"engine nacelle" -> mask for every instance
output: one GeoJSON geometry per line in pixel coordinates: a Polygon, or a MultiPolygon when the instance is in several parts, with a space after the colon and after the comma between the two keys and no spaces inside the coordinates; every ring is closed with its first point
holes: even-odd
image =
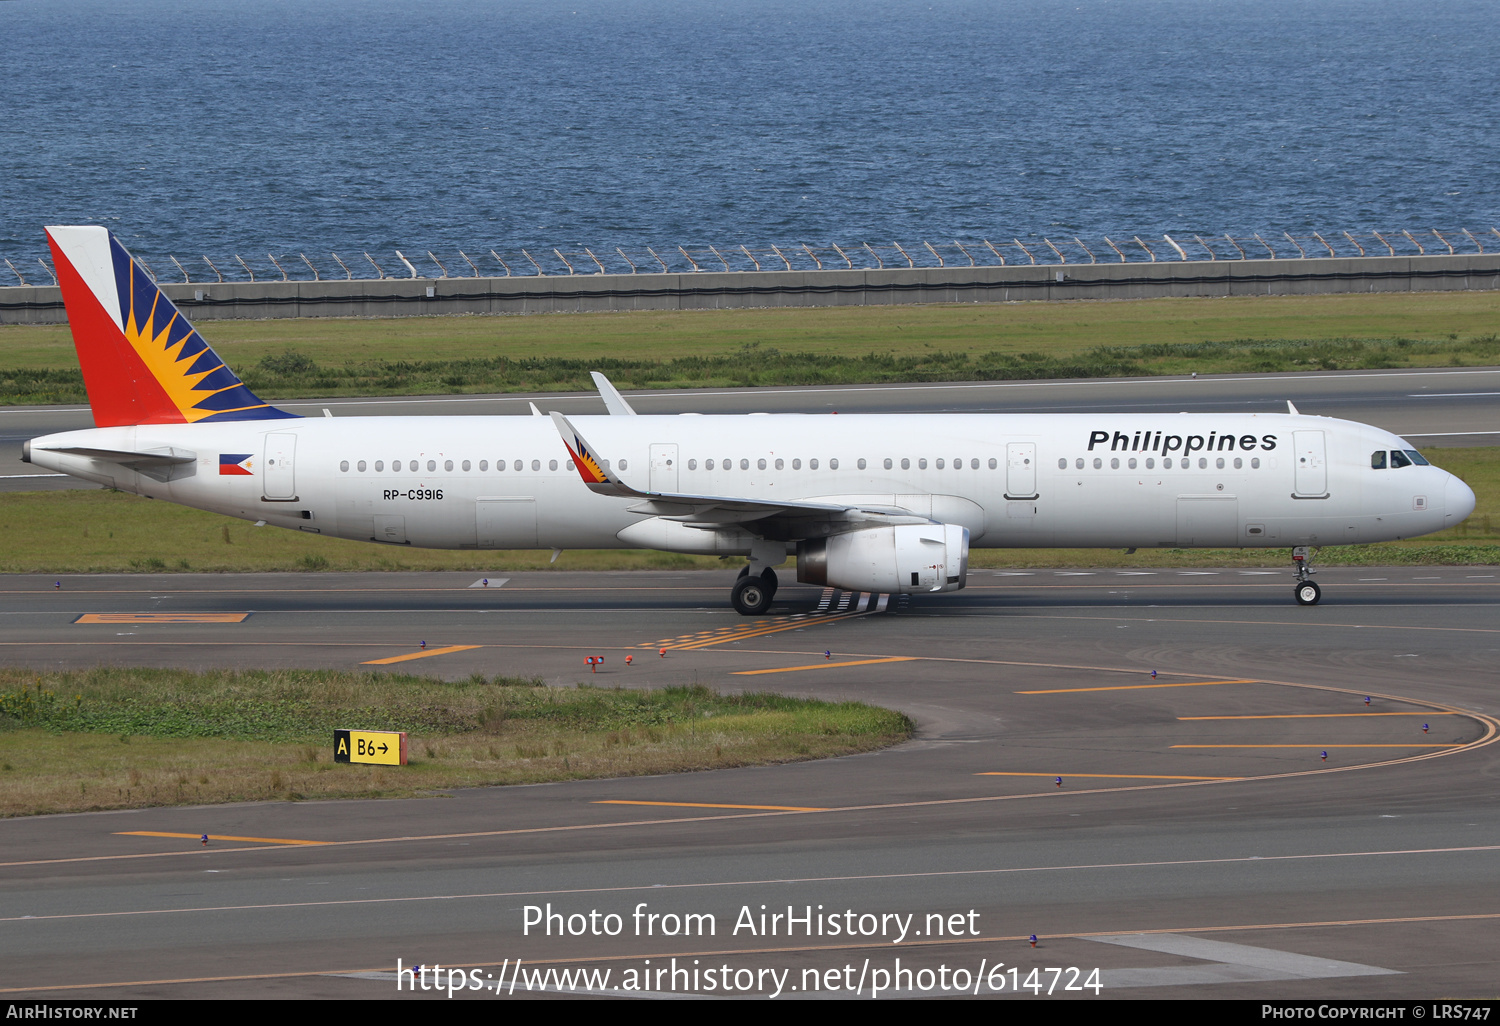
{"type": "Polygon", "coordinates": [[[841,588],[845,590],[892,593],[940,592],[957,590],[965,587],[969,546],[969,530],[959,525],[921,524],[868,528],[799,543],[797,547],[798,582],[841,588]]]}

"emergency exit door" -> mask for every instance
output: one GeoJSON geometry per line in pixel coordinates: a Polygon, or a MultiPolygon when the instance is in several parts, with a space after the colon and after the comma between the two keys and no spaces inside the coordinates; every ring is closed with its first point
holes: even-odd
{"type": "Polygon", "coordinates": [[[1036,447],[1034,443],[1010,443],[1007,447],[1007,486],[1005,496],[1009,500],[1037,498],[1036,477],[1036,447]]]}

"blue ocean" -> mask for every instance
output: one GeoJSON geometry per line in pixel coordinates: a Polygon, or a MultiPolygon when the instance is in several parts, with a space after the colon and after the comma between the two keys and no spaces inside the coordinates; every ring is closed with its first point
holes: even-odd
{"type": "Polygon", "coordinates": [[[595,253],[615,270],[651,249],[677,267],[676,246],[723,251],[932,241],[1249,233],[1488,229],[1500,223],[1500,17],[1492,0],[864,0],[321,0],[9,0],[0,4],[5,93],[0,105],[0,255],[41,278],[45,223],[104,223],[147,259],[227,262],[301,253],[394,262],[393,253],[536,255],[595,253]]]}

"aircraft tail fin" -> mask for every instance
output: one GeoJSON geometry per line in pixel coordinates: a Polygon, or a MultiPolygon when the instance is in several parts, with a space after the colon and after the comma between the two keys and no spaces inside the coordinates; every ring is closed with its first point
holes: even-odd
{"type": "Polygon", "coordinates": [[[296,416],[269,405],[254,395],[211,349],[185,317],[108,230],[98,226],[49,226],[46,230],[96,427],[292,418],[296,416]]]}

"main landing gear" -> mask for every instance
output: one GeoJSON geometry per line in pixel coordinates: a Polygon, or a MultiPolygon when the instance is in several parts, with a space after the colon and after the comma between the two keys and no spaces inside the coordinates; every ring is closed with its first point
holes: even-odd
{"type": "Polygon", "coordinates": [[[1321,598],[1321,588],[1309,578],[1315,571],[1311,568],[1310,551],[1307,546],[1298,546],[1291,551],[1298,583],[1294,586],[1294,596],[1299,605],[1307,606],[1316,605],[1321,598]]]}
{"type": "Polygon", "coordinates": [[[768,610],[778,587],[778,579],[774,569],[767,567],[757,575],[750,575],[750,569],[747,565],[741,571],[731,592],[731,602],[736,611],[745,616],[761,615],[768,610]]]}

